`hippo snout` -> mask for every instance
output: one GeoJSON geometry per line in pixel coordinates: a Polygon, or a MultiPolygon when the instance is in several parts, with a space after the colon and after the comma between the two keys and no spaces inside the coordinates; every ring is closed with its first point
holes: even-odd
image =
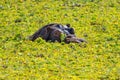
{"type": "Polygon", "coordinates": [[[77,43],[85,42],[87,41],[81,38],[77,38],[77,37],[73,35],[70,35],[66,37],[65,42],[68,43],[72,42],[77,43]]]}
{"type": "Polygon", "coordinates": [[[78,38],[79,42],[86,42],[86,43],[88,42],[84,39],[80,38],[79,40],[78,38]]]}

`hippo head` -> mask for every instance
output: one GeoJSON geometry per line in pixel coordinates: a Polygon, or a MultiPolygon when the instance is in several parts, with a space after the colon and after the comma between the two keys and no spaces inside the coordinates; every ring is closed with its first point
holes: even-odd
{"type": "Polygon", "coordinates": [[[78,39],[75,35],[75,32],[73,28],[70,27],[70,24],[66,24],[68,25],[64,25],[64,32],[66,35],[65,39],[65,43],[71,43],[72,42],[77,43],[86,42],[86,40],[79,38],[78,39]]]}

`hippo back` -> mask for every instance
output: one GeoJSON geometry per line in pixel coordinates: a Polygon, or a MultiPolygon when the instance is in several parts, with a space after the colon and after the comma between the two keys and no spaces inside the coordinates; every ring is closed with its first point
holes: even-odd
{"type": "Polygon", "coordinates": [[[69,26],[59,24],[55,23],[51,24],[49,24],[44,26],[37,31],[31,36],[30,37],[29,39],[33,41],[39,37],[40,37],[47,41],[50,40],[53,42],[56,40],[60,42],[61,42],[60,37],[61,34],[65,34],[66,35],[70,34],[74,34],[74,29],[69,27],[69,26]]]}

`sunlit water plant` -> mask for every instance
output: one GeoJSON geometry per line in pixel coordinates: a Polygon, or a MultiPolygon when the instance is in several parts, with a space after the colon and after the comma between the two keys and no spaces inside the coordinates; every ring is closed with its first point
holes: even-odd
{"type": "MultiPolygon", "coordinates": [[[[2,0],[0,3],[0,80],[12,80],[16,79],[45,80],[85,80],[119,80],[120,78],[120,0],[60,0],[21,0],[2,0]],[[80,44],[72,43],[68,44],[55,42],[55,43],[50,42],[46,42],[40,38],[33,42],[28,40],[28,37],[41,27],[50,23],[58,23],[65,24],[70,23],[75,30],[77,37],[85,38],[89,42],[86,44],[80,44]]],[[[61,35],[61,40],[66,36],[61,35]]]]}

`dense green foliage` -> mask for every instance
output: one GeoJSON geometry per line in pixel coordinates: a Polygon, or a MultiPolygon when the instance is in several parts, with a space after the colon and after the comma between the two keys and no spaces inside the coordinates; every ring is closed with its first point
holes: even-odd
{"type": "Polygon", "coordinates": [[[1,0],[0,3],[0,80],[19,80],[17,79],[25,80],[29,79],[34,80],[40,79],[47,80],[49,79],[54,80],[79,80],[83,79],[98,80],[96,79],[105,80],[120,80],[120,0],[1,0]],[[72,27],[74,27],[77,37],[85,38],[88,42],[88,44],[77,44],[73,43],[69,44],[54,42],[56,43],[46,42],[40,38],[33,42],[26,39],[37,30],[48,23],[60,23],[65,24],[70,23],[72,27]]]}

